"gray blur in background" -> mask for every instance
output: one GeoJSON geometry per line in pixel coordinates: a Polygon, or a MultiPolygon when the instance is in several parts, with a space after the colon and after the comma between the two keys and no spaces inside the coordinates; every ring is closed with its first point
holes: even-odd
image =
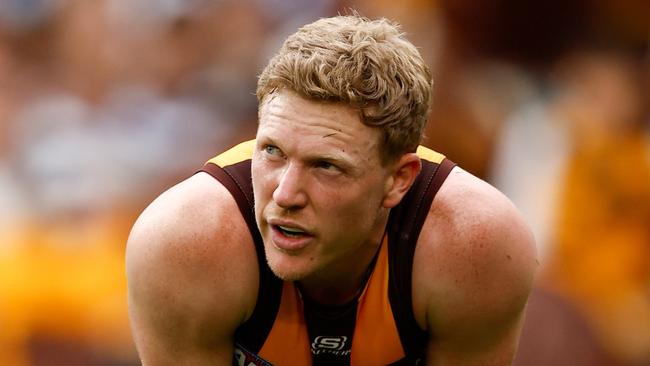
{"type": "Polygon", "coordinates": [[[648,2],[641,0],[591,2],[586,0],[527,2],[512,0],[307,1],[253,0],[0,0],[0,365],[138,365],[128,326],[123,254],[129,228],[141,210],[163,190],[195,172],[208,159],[224,149],[254,135],[256,124],[255,78],[285,37],[302,24],[354,9],[369,17],[385,17],[398,21],[430,65],[434,76],[434,102],[424,144],[445,154],[466,169],[496,185],[516,203],[531,224],[540,250],[540,274],[531,300],[516,365],[650,365],[650,151],[648,94],[650,78],[648,2]]]}

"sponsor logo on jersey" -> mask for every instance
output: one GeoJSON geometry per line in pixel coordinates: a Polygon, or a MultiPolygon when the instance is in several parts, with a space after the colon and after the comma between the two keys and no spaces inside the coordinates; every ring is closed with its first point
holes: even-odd
{"type": "Polygon", "coordinates": [[[344,336],[319,336],[314,339],[311,345],[311,350],[312,354],[316,355],[321,354],[331,354],[339,356],[348,356],[351,352],[350,346],[348,343],[348,337],[344,336]]]}
{"type": "Polygon", "coordinates": [[[257,355],[249,351],[245,348],[239,344],[235,344],[233,365],[238,366],[272,366],[271,364],[263,359],[257,355]]]}

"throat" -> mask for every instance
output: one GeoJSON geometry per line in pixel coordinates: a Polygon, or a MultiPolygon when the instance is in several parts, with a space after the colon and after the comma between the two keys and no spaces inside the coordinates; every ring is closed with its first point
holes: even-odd
{"type": "Polygon", "coordinates": [[[295,284],[298,291],[304,303],[312,305],[316,307],[320,306],[325,307],[337,307],[352,303],[357,301],[363,291],[365,284],[365,280],[362,285],[351,288],[342,288],[338,287],[329,289],[327,288],[320,287],[315,291],[310,291],[309,288],[300,283],[295,284]]]}
{"type": "Polygon", "coordinates": [[[356,303],[366,286],[375,266],[379,251],[378,249],[357,281],[346,280],[338,281],[336,285],[327,285],[299,282],[295,283],[297,289],[304,302],[314,305],[318,305],[326,307],[337,307],[349,305],[352,303],[356,303]]]}
{"type": "Polygon", "coordinates": [[[324,304],[316,302],[307,298],[303,298],[304,308],[306,312],[317,316],[322,319],[335,321],[348,316],[352,313],[356,312],[359,296],[356,296],[344,304],[324,304]]]}

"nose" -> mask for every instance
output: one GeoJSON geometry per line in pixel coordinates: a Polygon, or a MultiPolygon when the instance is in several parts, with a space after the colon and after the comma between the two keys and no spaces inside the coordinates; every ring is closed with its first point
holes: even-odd
{"type": "Polygon", "coordinates": [[[278,206],[288,210],[302,208],[307,204],[307,196],[304,189],[306,184],[300,168],[294,164],[288,164],[279,177],[279,181],[273,193],[273,200],[278,206]]]}

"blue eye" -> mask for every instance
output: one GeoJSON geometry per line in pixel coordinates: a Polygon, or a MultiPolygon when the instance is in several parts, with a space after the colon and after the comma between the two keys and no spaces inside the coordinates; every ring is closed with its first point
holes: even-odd
{"type": "Polygon", "coordinates": [[[317,167],[326,170],[335,170],[339,168],[335,165],[329,162],[325,161],[318,161],[316,164],[317,167]]]}
{"type": "Polygon", "coordinates": [[[280,151],[278,147],[272,145],[268,145],[264,147],[264,150],[267,154],[272,155],[279,155],[280,153],[280,151]]]}

